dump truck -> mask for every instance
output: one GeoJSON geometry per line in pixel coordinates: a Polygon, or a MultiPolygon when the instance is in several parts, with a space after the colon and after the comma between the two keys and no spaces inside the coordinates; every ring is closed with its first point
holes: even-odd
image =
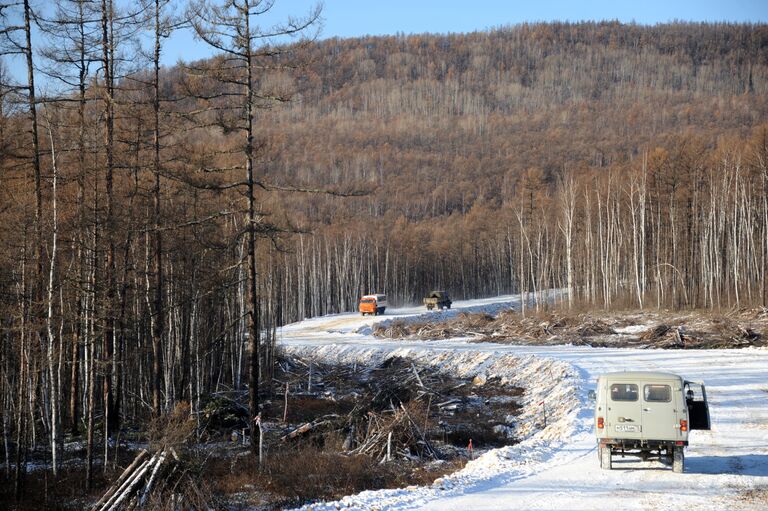
{"type": "Polygon", "coordinates": [[[684,449],[688,444],[690,430],[710,430],[710,419],[705,386],[702,382],[688,381],[678,375],[670,373],[641,371],[629,372],[605,373],[598,378],[596,391],[589,391],[589,398],[595,401],[594,423],[597,442],[598,461],[603,469],[611,470],[613,456],[636,456],[644,460],[658,460],[670,464],[674,472],[680,473],[684,472],[684,449]]]}
{"type": "Polygon", "coordinates": [[[387,304],[387,299],[385,294],[371,294],[361,297],[358,308],[359,312],[363,315],[369,314],[376,315],[384,314],[387,304]]]}
{"type": "Polygon", "coordinates": [[[452,302],[447,292],[443,291],[431,291],[423,300],[424,304],[428,310],[439,309],[437,310],[447,309],[451,309],[452,302]]]}

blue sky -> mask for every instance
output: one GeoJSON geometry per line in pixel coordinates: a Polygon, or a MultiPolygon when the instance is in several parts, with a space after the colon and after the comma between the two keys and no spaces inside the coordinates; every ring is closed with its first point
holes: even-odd
{"type": "MultiPolygon", "coordinates": [[[[347,0],[326,0],[323,4],[323,26],[321,38],[392,34],[468,32],[527,22],[548,21],[615,20],[645,24],[656,24],[675,20],[702,21],[768,22],[768,0],[553,0],[475,0],[470,2],[453,0],[393,0],[383,1],[347,0]]],[[[169,43],[165,56],[166,64],[173,64],[177,59],[192,60],[208,56],[211,52],[201,44],[195,42],[191,34],[178,33],[169,43]]],[[[290,14],[298,15],[309,11],[318,2],[311,0],[277,0],[273,13],[276,18],[290,14]]]]}
{"type": "MultiPolygon", "coordinates": [[[[475,0],[471,2],[446,0],[399,0],[381,1],[327,0],[324,5],[325,35],[346,37],[367,34],[391,34],[398,31],[406,33],[437,32],[465,32],[530,21],[568,20],[573,21],[615,19],[622,21],[652,24],[676,19],[702,21],[726,20],[731,21],[755,21],[768,19],[768,0],[634,0],[475,0]]],[[[308,6],[313,4],[307,0],[283,0],[283,5],[308,6]]]]}
{"type": "MultiPolygon", "coordinates": [[[[527,22],[546,21],[616,20],[644,24],[655,24],[674,20],[701,21],[768,22],[768,0],[567,0],[475,0],[470,2],[454,0],[393,0],[383,1],[347,0],[324,0],[322,38],[403,33],[447,33],[468,32],[527,22]]],[[[180,60],[191,61],[211,56],[214,52],[200,41],[196,41],[190,31],[177,31],[166,43],[163,53],[163,64],[172,65],[180,60]]],[[[275,7],[263,24],[269,25],[288,16],[306,14],[317,2],[313,0],[275,0],[275,7]]],[[[12,73],[20,82],[25,80],[24,63],[19,58],[6,62],[12,73]]],[[[51,4],[50,0],[33,0],[33,6],[45,11],[51,4]]],[[[183,0],[176,0],[180,9],[187,3],[183,0]]],[[[116,0],[118,4],[133,3],[129,0],[116,0]]],[[[41,85],[45,88],[45,80],[41,77],[41,85]]]]}

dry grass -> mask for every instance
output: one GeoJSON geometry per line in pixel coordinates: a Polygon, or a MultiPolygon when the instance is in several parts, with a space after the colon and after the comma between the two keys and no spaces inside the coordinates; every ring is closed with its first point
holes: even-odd
{"type": "Polygon", "coordinates": [[[100,464],[95,464],[92,490],[86,494],[85,490],[86,482],[84,466],[80,465],[60,469],[58,480],[54,480],[50,472],[46,470],[36,470],[27,472],[23,477],[22,494],[19,502],[15,503],[13,471],[10,478],[6,478],[4,470],[0,478],[0,510],[26,511],[30,510],[71,511],[88,509],[90,504],[94,503],[134,458],[135,453],[121,450],[118,464],[115,468],[110,464],[105,475],[100,464]]]}
{"type": "Polygon", "coordinates": [[[768,505],[768,486],[762,486],[740,491],[737,495],[738,500],[751,505],[754,506],[753,509],[765,509],[768,505]]]}
{"type": "Polygon", "coordinates": [[[301,505],[311,501],[336,499],[365,490],[402,487],[413,484],[418,485],[430,484],[437,478],[463,467],[465,460],[418,466],[400,462],[381,464],[367,456],[349,456],[327,449],[320,449],[311,445],[304,445],[270,454],[264,465],[260,468],[257,460],[250,456],[240,457],[235,465],[224,460],[213,461],[206,472],[215,493],[224,496],[236,495],[242,504],[254,505],[258,503],[266,508],[275,509],[301,505]]]}
{"type": "Polygon", "coordinates": [[[85,495],[83,489],[85,485],[85,471],[80,468],[62,470],[56,483],[52,479],[49,471],[40,471],[29,473],[24,477],[22,497],[18,504],[14,500],[14,483],[13,476],[7,478],[3,475],[0,479],[0,509],[7,510],[26,511],[36,510],[65,511],[87,509],[87,497],[98,498],[97,495],[101,489],[106,487],[107,481],[103,478],[100,470],[96,470],[95,490],[89,495],[85,495]]]}

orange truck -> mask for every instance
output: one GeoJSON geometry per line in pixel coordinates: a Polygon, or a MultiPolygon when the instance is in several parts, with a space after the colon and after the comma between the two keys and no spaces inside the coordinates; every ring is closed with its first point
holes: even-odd
{"type": "Polygon", "coordinates": [[[387,304],[386,295],[380,294],[370,294],[362,297],[359,302],[359,312],[363,315],[369,314],[374,315],[384,314],[387,304]]]}

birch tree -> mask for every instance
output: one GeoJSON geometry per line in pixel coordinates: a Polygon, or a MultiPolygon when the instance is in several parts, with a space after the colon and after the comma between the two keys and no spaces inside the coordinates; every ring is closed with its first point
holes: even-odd
{"type": "Polygon", "coordinates": [[[568,299],[568,308],[572,310],[574,303],[573,247],[574,229],[574,220],[576,205],[577,190],[572,175],[568,173],[560,178],[558,190],[561,201],[562,215],[562,220],[558,225],[564,237],[564,241],[566,254],[566,276],[568,299]]]}

